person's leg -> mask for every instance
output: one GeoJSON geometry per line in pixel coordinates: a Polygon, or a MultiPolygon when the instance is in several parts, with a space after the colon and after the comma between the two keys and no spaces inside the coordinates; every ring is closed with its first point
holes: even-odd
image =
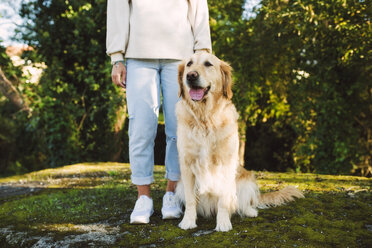
{"type": "Polygon", "coordinates": [[[136,185],[138,194],[137,196],[138,198],[142,195],[147,195],[145,196],[151,197],[150,189],[150,185],[149,184],[147,185],[136,185]]]}
{"type": "Polygon", "coordinates": [[[131,177],[132,183],[139,186],[140,194],[148,194],[148,187],[153,181],[154,149],[154,141],[156,136],[158,117],[160,102],[160,96],[159,77],[157,67],[157,60],[147,60],[127,59],[127,101],[129,120],[129,128],[128,132],[129,138],[129,156],[132,174],[131,177]]]}
{"type": "Polygon", "coordinates": [[[131,178],[133,184],[137,185],[138,197],[133,211],[130,218],[130,223],[148,223],[149,219],[153,212],[153,203],[150,197],[150,185],[153,181],[154,149],[154,141],[156,136],[158,117],[160,102],[160,89],[159,85],[158,60],[143,60],[127,59],[127,102],[129,118],[129,156],[131,169],[132,173],[131,178]]]}
{"type": "Polygon", "coordinates": [[[168,179],[166,190],[166,192],[174,192],[177,184],[177,181],[172,181],[168,179]]]}
{"type": "Polygon", "coordinates": [[[153,174],[154,164],[154,146],[158,121],[160,101],[160,88],[158,68],[158,60],[145,60],[127,59],[127,101],[129,120],[129,155],[130,165],[132,173],[131,178],[133,184],[137,185],[138,197],[132,213],[130,217],[130,223],[135,223],[144,224],[149,223],[150,217],[154,211],[153,202],[150,196],[150,185],[154,180],[153,174]]]}
{"type": "Polygon", "coordinates": [[[175,106],[179,99],[178,94],[179,88],[177,80],[178,80],[178,66],[180,62],[179,60],[162,60],[161,66],[160,79],[161,87],[163,98],[163,108],[165,124],[166,144],[166,151],[165,160],[166,174],[165,176],[168,180],[167,188],[166,191],[170,192],[174,192],[176,184],[180,177],[180,173],[178,157],[177,144],[177,121],[175,111],[175,106]]]}
{"type": "Polygon", "coordinates": [[[178,100],[178,84],[177,80],[178,70],[178,65],[181,61],[171,60],[162,60],[161,66],[160,79],[163,98],[163,109],[165,122],[166,144],[166,151],[165,160],[166,174],[165,176],[168,180],[166,191],[166,193],[163,198],[163,202],[162,213],[163,219],[168,219],[179,218],[182,213],[182,209],[173,192],[175,191],[176,185],[180,177],[180,171],[178,159],[177,142],[177,138],[176,134],[177,130],[177,122],[175,112],[175,106],[178,100]]]}

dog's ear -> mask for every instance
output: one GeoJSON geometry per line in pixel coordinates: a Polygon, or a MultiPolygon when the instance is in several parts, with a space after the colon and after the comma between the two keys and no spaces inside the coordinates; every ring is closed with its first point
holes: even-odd
{"type": "Polygon", "coordinates": [[[185,62],[183,61],[180,65],[179,63],[178,70],[178,79],[179,89],[178,96],[183,98],[184,96],[183,80],[183,76],[185,67],[185,62]]]}
{"type": "Polygon", "coordinates": [[[233,95],[232,88],[232,75],[231,77],[232,70],[231,66],[227,63],[223,61],[221,61],[220,70],[221,70],[222,78],[223,90],[223,94],[227,99],[231,99],[233,95]]]}

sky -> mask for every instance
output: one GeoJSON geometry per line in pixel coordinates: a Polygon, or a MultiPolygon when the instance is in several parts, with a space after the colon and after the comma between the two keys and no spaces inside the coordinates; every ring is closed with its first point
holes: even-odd
{"type": "Polygon", "coordinates": [[[243,16],[248,19],[253,17],[253,19],[256,15],[253,11],[255,7],[259,7],[260,5],[261,0],[247,0],[244,7],[245,7],[245,12],[244,10],[243,16]]]}
{"type": "Polygon", "coordinates": [[[12,44],[18,44],[17,42],[13,41],[11,41],[11,37],[13,37],[16,26],[22,24],[22,20],[20,16],[18,14],[22,0],[0,0],[0,40],[2,40],[2,44],[6,46],[12,44]]]}
{"type": "MultiPolygon", "coordinates": [[[[26,0],[0,0],[0,43],[5,46],[12,45],[21,45],[17,42],[11,40],[14,35],[14,31],[17,25],[22,25],[22,19],[18,14],[22,1],[26,0]]],[[[256,16],[252,12],[253,8],[259,5],[260,0],[247,0],[245,6],[244,17],[248,19],[256,16]]]]}

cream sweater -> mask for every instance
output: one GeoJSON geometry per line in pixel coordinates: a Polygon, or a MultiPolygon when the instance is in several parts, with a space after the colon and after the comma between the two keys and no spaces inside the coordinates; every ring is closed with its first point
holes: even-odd
{"type": "Polygon", "coordinates": [[[107,53],[113,62],[127,58],[169,59],[183,59],[191,55],[197,50],[205,49],[211,52],[211,43],[207,0],[118,0],[108,0],[107,13],[107,41],[106,39],[107,53]]]}

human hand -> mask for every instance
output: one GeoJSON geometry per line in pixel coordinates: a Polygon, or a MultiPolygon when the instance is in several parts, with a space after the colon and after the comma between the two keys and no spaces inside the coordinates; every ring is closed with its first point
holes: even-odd
{"type": "Polygon", "coordinates": [[[123,87],[121,88],[126,88],[126,68],[122,62],[118,62],[114,64],[112,68],[112,75],[111,73],[113,83],[118,86],[123,87]]]}

